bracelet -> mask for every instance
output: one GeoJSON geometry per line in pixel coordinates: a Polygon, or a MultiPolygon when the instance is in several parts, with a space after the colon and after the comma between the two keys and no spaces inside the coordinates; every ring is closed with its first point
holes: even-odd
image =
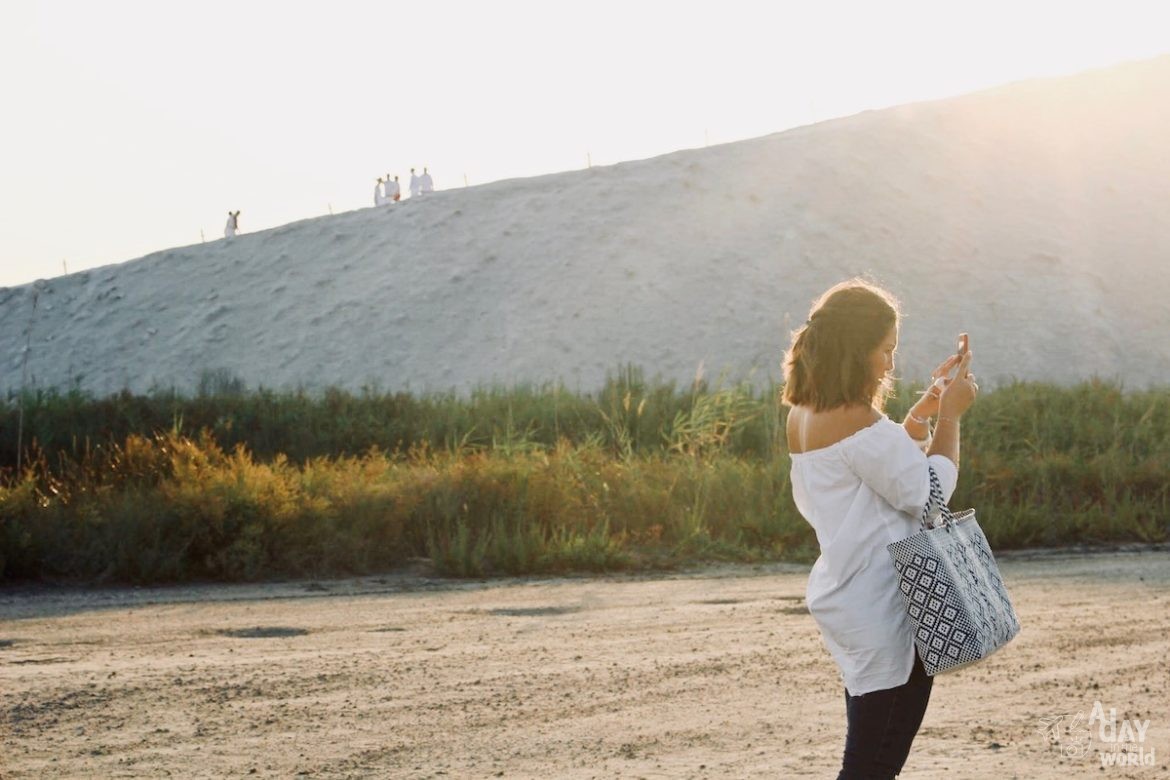
{"type": "Polygon", "coordinates": [[[913,414],[910,410],[907,415],[910,420],[918,424],[926,426],[928,425],[929,418],[921,418],[913,414]]]}
{"type": "Polygon", "coordinates": [[[938,418],[938,422],[948,421],[955,422],[957,426],[960,422],[960,418],[945,417],[941,416],[938,418]]]}

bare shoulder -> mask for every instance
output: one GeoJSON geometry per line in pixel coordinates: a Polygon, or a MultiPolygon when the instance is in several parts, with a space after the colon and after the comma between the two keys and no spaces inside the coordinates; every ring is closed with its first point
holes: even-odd
{"type": "Polygon", "coordinates": [[[803,407],[794,407],[789,410],[786,432],[790,452],[801,453],[828,447],[876,423],[882,416],[878,411],[868,406],[850,406],[821,412],[817,412],[803,407]]]}

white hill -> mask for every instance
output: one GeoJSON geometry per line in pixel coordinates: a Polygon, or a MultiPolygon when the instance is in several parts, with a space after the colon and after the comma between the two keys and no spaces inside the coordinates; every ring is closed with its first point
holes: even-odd
{"type": "Polygon", "coordinates": [[[458,390],[485,384],[562,380],[572,389],[595,390],[614,367],[631,362],[667,379],[689,382],[701,362],[707,373],[775,377],[789,328],[804,320],[810,300],[831,283],[861,272],[888,286],[902,299],[905,312],[899,374],[922,378],[952,347],[956,332],[970,331],[980,378],[1070,382],[1097,375],[1137,387],[1170,380],[1170,57],[1071,77],[1027,82],[958,98],[870,112],[752,140],[605,167],[442,192],[397,205],[311,219],[253,234],[160,252],[129,262],[0,291],[0,391],[20,387],[27,330],[31,320],[30,386],[80,386],[95,393],[195,385],[204,371],[227,371],[254,386],[458,390]]]}

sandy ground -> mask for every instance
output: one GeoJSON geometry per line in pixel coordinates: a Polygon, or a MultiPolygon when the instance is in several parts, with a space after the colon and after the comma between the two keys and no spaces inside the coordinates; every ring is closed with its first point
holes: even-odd
{"type": "MultiPolygon", "coordinates": [[[[0,775],[5,779],[67,777],[564,777],[719,778],[834,777],[843,741],[844,717],[840,680],[802,603],[807,569],[796,565],[712,568],[668,576],[452,582],[411,574],[343,581],[165,589],[0,591],[0,775]]],[[[991,778],[1170,777],[1170,550],[1163,548],[1093,553],[1043,553],[1000,557],[1024,628],[1017,640],[983,665],[938,678],[929,711],[902,778],[991,778]],[[1086,757],[1063,757],[1042,734],[1044,716],[1088,717],[1097,701],[1122,720],[1150,721],[1141,748],[1156,755],[1155,766],[1101,769],[1099,727],[1086,757]]],[[[1061,743],[1075,749],[1075,733],[1061,743]]]]}

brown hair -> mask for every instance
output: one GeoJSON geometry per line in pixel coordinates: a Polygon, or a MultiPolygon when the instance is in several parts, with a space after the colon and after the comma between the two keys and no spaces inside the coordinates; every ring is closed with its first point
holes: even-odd
{"type": "Polygon", "coordinates": [[[872,375],[870,357],[898,322],[899,309],[897,300],[888,292],[858,277],[833,286],[815,301],[805,324],[793,332],[791,346],[785,356],[782,401],[789,406],[808,406],[818,411],[858,404],[872,405],[881,409],[892,390],[890,377],[886,376],[876,380],[872,375]]]}

